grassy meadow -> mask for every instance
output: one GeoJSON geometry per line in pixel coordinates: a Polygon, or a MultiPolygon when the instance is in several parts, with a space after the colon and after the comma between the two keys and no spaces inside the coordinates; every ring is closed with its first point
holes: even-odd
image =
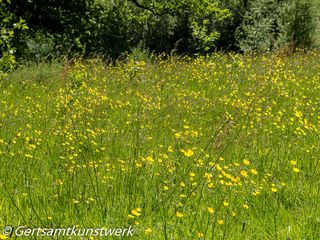
{"type": "MultiPolygon", "coordinates": [[[[82,228],[115,227],[134,227],[134,236],[121,239],[163,239],[167,240],[222,239],[228,240],[249,239],[281,239],[285,240],[320,239],[320,53],[310,52],[285,57],[280,55],[246,56],[234,54],[215,54],[207,58],[187,59],[157,59],[156,64],[145,61],[130,61],[109,65],[99,60],[76,60],[71,63],[42,63],[21,67],[0,80],[0,228],[7,226],[21,226],[51,228],[77,226],[82,228]]],[[[12,235],[12,240],[19,237],[12,235]]]]}

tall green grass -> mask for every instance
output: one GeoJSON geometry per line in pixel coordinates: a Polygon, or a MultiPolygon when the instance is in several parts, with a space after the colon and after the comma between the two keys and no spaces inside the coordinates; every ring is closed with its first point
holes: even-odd
{"type": "Polygon", "coordinates": [[[320,84],[320,66],[318,52],[285,57],[273,55],[257,56],[244,56],[232,54],[217,54],[207,58],[157,60],[155,64],[131,60],[111,66],[97,60],[32,65],[19,68],[0,82],[0,226],[21,226],[52,228],[79,226],[83,228],[96,227],[134,227],[134,239],[320,239],[319,176],[320,84]]]}

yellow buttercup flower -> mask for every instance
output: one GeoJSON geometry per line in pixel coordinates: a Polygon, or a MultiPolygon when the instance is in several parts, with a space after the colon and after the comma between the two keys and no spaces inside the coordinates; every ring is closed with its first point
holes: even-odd
{"type": "Polygon", "coordinates": [[[208,207],[208,212],[212,214],[213,212],[214,214],[214,209],[212,207],[208,207]]]}
{"type": "Polygon", "coordinates": [[[142,215],[141,214],[140,211],[141,213],[141,208],[137,208],[132,210],[131,209],[131,214],[138,217],[142,215]]]}
{"type": "Polygon", "coordinates": [[[248,209],[249,209],[249,207],[246,203],[245,205],[244,203],[243,208],[248,209]]]}
{"type": "Polygon", "coordinates": [[[290,161],[291,165],[295,166],[296,164],[297,166],[297,161],[293,160],[290,161]]]}
{"type": "Polygon", "coordinates": [[[255,175],[259,174],[258,173],[256,169],[251,169],[250,172],[255,175]]]}
{"type": "Polygon", "coordinates": [[[244,165],[250,165],[250,161],[248,159],[244,159],[243,162],[244,165]]]}
{"type": "Polygon", "coordinates": [[[293,171],[296,173],[300,172],[300,169],[295,167],[294,166],[293,171]]]}
{"type": "Polygon", "coordinates": [[[197,234],[198,238],[203,238],[204,236],[205,235],[201,232],[198,232],[197,234]]]}
{"type": "Polygon", "coordinates": [[[184,216],[182,212],[177,211],[176,214],[176,215],[178,218],[182,218],[184,216]]]}
{"type": "Polygon", "coordinates": [[[224,225],[225,221],[224,223],[224,220],[219,219],[218,221],[217,219],[217,223],[220,225],[224,225]]]}
{"type": "Polygon", "coordinates": [[[276,192],[278,191],[277,188],[273,187],[272,186],[271,191],[275,193],[276,192]]]}
{"type": "Polygon", "coordinates": [[[6,240],[8,238],[4,235],[0,234],[0,240],[6,240]]]}
{"type": "Polygon", "coordinates": [[[243,171],[240,172],[240,174],[244,177],[248,177],[248,173],[247,172],[243,170],[243,171]]]}
{"type": "Polygon", "coordinates": [[[146,228],[148,229],[145,229],[144,233],[145,231],[145,235],[150,235],[152,233],[152,229],[150,228],[146,228]]]}
{"type": "Polygon", "coordinates": [[[183,148],[181,151],[186,157],[190,157],[194,155],[194,154],[193,150],[189,149],[185,150],[183,148]]]}

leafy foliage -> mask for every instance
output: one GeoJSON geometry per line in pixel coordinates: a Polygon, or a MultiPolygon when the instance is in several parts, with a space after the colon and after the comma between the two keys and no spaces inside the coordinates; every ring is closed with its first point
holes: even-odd
{"type": "MultiPolygon", "coordinates": [[[[107,58],[115,59],[129,52],[143,49],[147,52],[154,53],[205,54],[216,49],[226,49],[247,51],[265,51],[281,48],[289,43],[294,47],[311,47],[315,29],[314,4],[306,1],[276,0],[225,0],[123,0],[30,0],[26,1],[20,0],[13,1],[1,0],[0,14],[1,18],[1,50],[2,62],[14,62],[15,58],[40,61],[66,55],[71,56],[79,55],[87,57],[97,54],[107,58]],[[27,31],[25,26],[30,27],[27,31]]],[[[2,63],[5,69],[9,69],[12,64],[7,65],[2,63]]]]}
{"type": "MultiPolygon", "coordinates": [[[[4,72],[11,70],[14,66],[16,62],[15,57],[15,53],[16,49],[13,43],[15,38],[19,31],[27,29],[25,22],[23,19],[16,20],[15,16],[6,10],[5,5],[6,1],[0,0],[0,79],[4,74],[4,72]]],[[[7,3],[10,3],[9,0],[7,0],[7,3]]]]}
{"type": "MultiPolygon", "coordinates": [[[[158,28],[151,30],[150,38],[156,32],[155,36],[161,36],[160,31],[167,34],[159,38],[165,43],[160,45],[169,45],[171,49],[176,47],[186,51],[196,51],[205,52],[214,46],[215,41],[219,38],[219,34],[216,28],[218,22],[222,21],[230,17],[230,12],[227,8],[221,9],[217,0],[203,0],[199,1],[193,0],[169,1],[140,1],[130,0],[138,9],[149,12],[148,24],[143,25],[148,32],[148,26],[150,22],[155,23],[152,25],[158,28]],[[165,25],[165,29],[160,27],[165,25]]],[[[166,49],[158,49],[162,51],[166,49]]]]}
{"type": "Polygon", "coordinates": [[[56,56],[62,53],[80,53],[86,55],[97,53],[114,58],[127,51],[139,45],[156,52],[168,52],[176,48],[181,52],[204,52],[212,48],[219,35],[216,27],[217,23],[226,19],[230,16],[229,10],[220,8],[217,0],[204,0],[198,1],[192,0],[170,1],[144,1],[128,0],[124,1],[116,0],[98,1],[90,0],[68,0],[58,1],[31,0],[6,2],[4,6],[14,16],[25,19],[30,28],[28,35],[16,41],[20,47],[17,51],[19,56],[25,56],[37,59],[49,56],[56,56]]]}
{"type": "Polygon", "coordinates": [[[236,31],[236,37],[239,47],[243,52],[258,51],[267,51],[282,48],[289,44],[294,50],[298,47],[310,47],[312,44],[312,37],[316,28],[315,24],[313,11],[314,7],[313,3],[309,1],[273,0],[253,0],[249,6],[249,9],[245,13],[241,24],[236,31]]]}
{"type": "Polygon", "coordinates": [[[316,7],[316,3],[312,1],[295,1],[293,5],[289,9],[288,19],[282,19],[287,22],[288,26],[287,31],[287,35],[289,39],[293,42],[294,47],[308,47],[312,46],[312,39],[316,32],[316,27],[317,29],[316,23],[320,20],[316,15],[315,11],[316,7]]]}

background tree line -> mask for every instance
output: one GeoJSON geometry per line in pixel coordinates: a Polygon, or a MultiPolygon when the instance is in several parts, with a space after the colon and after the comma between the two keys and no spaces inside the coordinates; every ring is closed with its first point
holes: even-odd
{"type": "Polygon", "coordinates": [[[0,64],[3,68],[9,68],[18,59],[38,60],[55,57],[66,54],[88,56],[96,54],[115,59],[125,52],[129,52],[135,49],[143,49],[157,53],[162,52],[184,54],[202,54],[217,50],[229,50],[245,52],[256,51],[261,52],[286,48],[294,49],[298,47],[309,48],[316,44],[318,35],[317,30],[319,0],[200,0],[0,0],[0,64]]]}

